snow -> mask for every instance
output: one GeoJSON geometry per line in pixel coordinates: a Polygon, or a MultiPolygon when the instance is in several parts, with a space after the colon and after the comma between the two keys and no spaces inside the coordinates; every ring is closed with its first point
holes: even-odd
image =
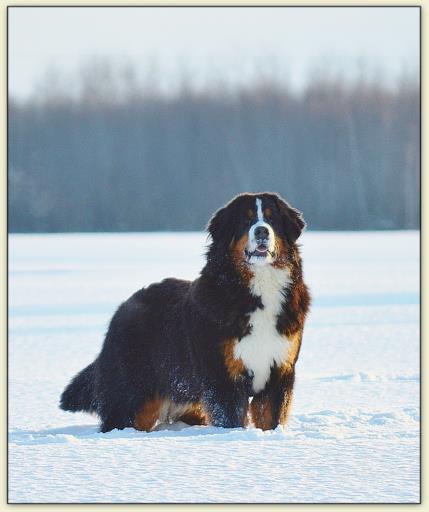
{"type": "Polygon", "coordinates": [[[9,501],[13,503],[56,502],[257,502],[261,503],[358,502],[414,503],[419,501],[419,232],[324,233],[307,231],[301,238],[305,277],[313,296],[313,306],[307,322],[297,372],[293,410],[288,428],[269,431],[189,426],[182,423],[160,426],[154,432],[144,433],[129,429],[99,434],[95,417],[81,413],[67,413],[58,408],[59,395],[70,378],[97,356],[110,318],[117,305],[142,285],[170,276],[193,279],[203,265],[206,239],[202,233],[9,235],[9,501]]]}

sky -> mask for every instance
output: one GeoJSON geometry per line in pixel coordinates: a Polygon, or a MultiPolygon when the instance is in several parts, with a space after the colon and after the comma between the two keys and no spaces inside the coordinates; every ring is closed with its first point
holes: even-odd
{"type": "Polygon", "coordinates": [[[109,59],[118,65],[135,64],[138,72],[158,76],[160,87],[168,89],[181,81],[184,69],[196,84],[213,81],[246,82],[263,73],[273,73],[290,84],[294,89],[300,89],[316,73],[338,74],[347,78],[363,74],[371,78],[382,76],[384,81],[392,83],[404,72],[419,73],[419,9],[410,7],[402,8],[333,8],[269,8],[219,8],[130,7],[126,8],[66,8],[9,7],[9,93],[16,98],[26,98],[35,91],[47,73],[54,72],[67,77],[67,85],[76,86],[79,69],[98,59],[109,59]]]}

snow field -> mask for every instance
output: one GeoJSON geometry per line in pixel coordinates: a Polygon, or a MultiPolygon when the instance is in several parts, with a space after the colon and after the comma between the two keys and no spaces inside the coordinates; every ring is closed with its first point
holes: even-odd
{"type": "Polygon", "coordinates": [[[222,429],[211,427],[189,427],[183,424],[164,426],[149,434],[128,429],[102,434],[97,431],[97,419],[87,414],[62,412],[58,407],[59,394],[73,375],[96,357],[110,318],[118,304],[140,287],[169,276],[194,279],[204,263],[205,234],[197,233],[178,234],[14,235],[9,236],[9,501],[13,503],[52,502],[265,502],[389,502],[419,502],[419,236],[417,232],[323,233],[307,232],[301,239],[305,278],[313,294],[313,306],[307,322],[297,372],[294,403],[288,428],[267,433],[256,429],[222,429]]]}

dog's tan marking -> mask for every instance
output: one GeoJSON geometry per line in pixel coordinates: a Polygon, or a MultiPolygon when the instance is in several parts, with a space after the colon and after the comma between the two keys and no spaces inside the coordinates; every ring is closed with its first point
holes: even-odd
{"type": "Polygon", "coordinates": [[[185,413],[177,418],[177,421],[181,421],[190,425],[208,425],[209,423],[207,415],[203,408],[201,404],[191,404],[191,405],[185,412],[185,413]]]}
{"type": "Polygon", "coordinates": [[[286,426],[289,416],[291,410],[291,406],[293,395],[293,390],[291,389],[289,390],[288,390],[284,397],[283,401],[280,407],[278,423],[280,424],[278,425],[286,426]]]}
{"type": "Polygon", "coordinates": [[[134,427],[138,430],[146,431],[148,432],[152,430],[160,416],[161,410],[163,406],[164,402],[162,399],[156,398],[145,403],[140,411],[136,415],[134,422],[134,427]]]}
{"type": "Polygon", "coordinates": [[[246,233],[238,240],[233,240],[230,246],[232,259],[236,268],[240,274],[245,284],[249,284],[250,280],[253,276],[253,274],[245,260],[245,250],[247,246],[248,242],[248,233],[246,233]]]}
{"type": "Polygon", "coordinates": [[[279,268],[283,269],[288,267],[288,250],[286,245],[284,241],[280,237],[276,236],[275,245],[276,260],[271,264],[275,268],[279,268]]]}
{"type": "Polygon", "coordinates": [[[250,410],[253,423],[255,427],[264,430],[269,430],[273,428],[273,414],[271,401],[266,397],[261,396],[259,397],[254,397],[250,405],[250,410]]]}
{"type": "Polygon", "coordinates": [[[244,373],[245,369],[244,365],[241,358],[235,358],[234,353],[234,347],[237,342],[237,339],[228,339],[223,343],[222,348],[225,363],[229,376],[233,379],[244,373]]]}
{"type": "Polygon", "coordinates": [[[302,335],[302,331],[298,331],[293,334],[288,336],[289,343],[289,347],[287,360],[283,362],[282,366],[279,366],[279,370],[282,375],[289,373],[293,370],[295,364],[298,357],[301,344],[302,335]]]}

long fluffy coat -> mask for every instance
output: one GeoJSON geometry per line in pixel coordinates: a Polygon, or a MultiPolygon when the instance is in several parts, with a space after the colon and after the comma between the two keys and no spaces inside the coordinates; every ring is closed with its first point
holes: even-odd
{"type": "MultiPolygon", "coordinates": [[[[310,304],[310,296],[303,279],[301,258],[295,242],[305,225],[301,215],[274,193],[241,194],[216,213],[209,224],[208,230],[212,240],[207,253],[207,262],[196,281],[187,281],[170,278],[137,291],[119,307],[111,320],[102,350],[96,360],[76,375],[63,392],[60,405],[63,410],[95,412],[100,418],[102,432],[117,428],[133,427],[150,431],[158,422],[180,420],[193,424],[209,424],[225,427],[245,426],[250,418],[259,428],[270,429],[286,422],[292,396],[295,364],[299,354],[305,318],[310,304]],[[256,310],[263,313],[270,299],[268,295],[258,295],[255,278],[261,270],[247,263],[245,250],[250,224],[256,219],[255,197],[264,207],[264,221],[272,227],[276,240],[275,259],[270,267],[272,275],[288,275],[280,287],[279,303],[267,332],[273,333],[288,346],[283,360],[273,355],[264,387],[255,391],[253,366],[237,356],[246,343],[252,342],[252,350],[270,350],[268,342],[264,346],[264,336],[251,339],[256,310]]],[[[254,353],[247,351],[249,361],[254,353]]],[[[266,322],[271,321],[267,311],[266,322]]]]}

